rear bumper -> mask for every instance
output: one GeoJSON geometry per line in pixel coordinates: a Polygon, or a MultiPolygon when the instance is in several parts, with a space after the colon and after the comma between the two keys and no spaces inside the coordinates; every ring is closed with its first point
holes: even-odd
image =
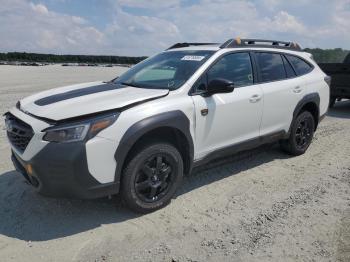
{"type": "Polygon", "coordinates": [[[12,160],[16,169],[23,175],[28,182],[34,186],[39,193],[47,196],[58,197],[63,197],[85,199],[90,199],[102,197],[118,193],[119,183],[107,183],[101,184],[89,173],[86,156],[85,146],[84,142],[77,142],[75,143],[48,143],[41,151],[28,161],[23,160],[16,152],[12,151],[12,160]],[[32,173],[27,172],[27,165],[31,165],[32,173]]]}

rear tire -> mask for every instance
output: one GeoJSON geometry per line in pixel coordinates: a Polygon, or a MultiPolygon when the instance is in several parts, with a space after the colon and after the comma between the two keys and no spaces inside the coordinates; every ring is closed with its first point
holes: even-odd
{"type": "Polygon", "coordinates": [[[151,144],[145,145],[135,152],[123,172],[121,192],[122,198],[128,207],[132,210],[139,213],[145,213],[152,212],[165,206],[170,202],[181,182],[183,177],[183,160],[180,153],[173,145],[166,143],[155,143],[151,144]]]}
{"type": "Polygon", "coordinates": [[[315,121],[313,116],[310,112],[304,111],[295,118],[292,123],[290,135],[288,139],[281,141],[281,148],[286,152],[291,155],[297,156],[304,154],[310,145],[311,144],[315,129],[315,121]]]}

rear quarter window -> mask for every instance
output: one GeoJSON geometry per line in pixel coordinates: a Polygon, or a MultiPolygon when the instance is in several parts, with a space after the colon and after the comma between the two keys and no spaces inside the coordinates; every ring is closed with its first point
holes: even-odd
{"type": "Polygon", "coordinates": [[[296,76],[296,74],[294,70],[291,65],[283,55],[282,58],[283,56],[283,60],[287,76],[287,78],[292,78],[296,76]]]}
{"type": "Polygon", "coordinates": [[[302,59],[298,57],[290,55],[286,55],[287,58],[292,65],[298,76],[306,74],[312,71],[313,67],[302,59]]]}
{"type": "Polygon", "coordinates": [[[256,53],[257,60],[260,71],[259,70],[260,76],[260,78],[261,82],[265,82],[281,80],[286,79],[286,73],[281,55],[276,53],[268,53],[258,52],[260,53],[256,53]]]}

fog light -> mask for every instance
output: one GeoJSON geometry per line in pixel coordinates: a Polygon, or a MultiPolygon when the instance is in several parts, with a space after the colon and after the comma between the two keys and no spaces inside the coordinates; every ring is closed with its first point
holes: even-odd
{"type": "Polygon", "coordinates": [[[33,174],[33,170],[31,164],[27,164],[26,166],[26,170],[29,175],[32,175],[33,174]]]}

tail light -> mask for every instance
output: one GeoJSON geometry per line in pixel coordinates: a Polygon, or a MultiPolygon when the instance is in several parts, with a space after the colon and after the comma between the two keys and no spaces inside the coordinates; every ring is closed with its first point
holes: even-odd
{"type": "Polygon", "coordinates": [[[328,76],[328,75],[324,77],[324,80],[330,88],[331,85],[331,76],[328,76]]]}

